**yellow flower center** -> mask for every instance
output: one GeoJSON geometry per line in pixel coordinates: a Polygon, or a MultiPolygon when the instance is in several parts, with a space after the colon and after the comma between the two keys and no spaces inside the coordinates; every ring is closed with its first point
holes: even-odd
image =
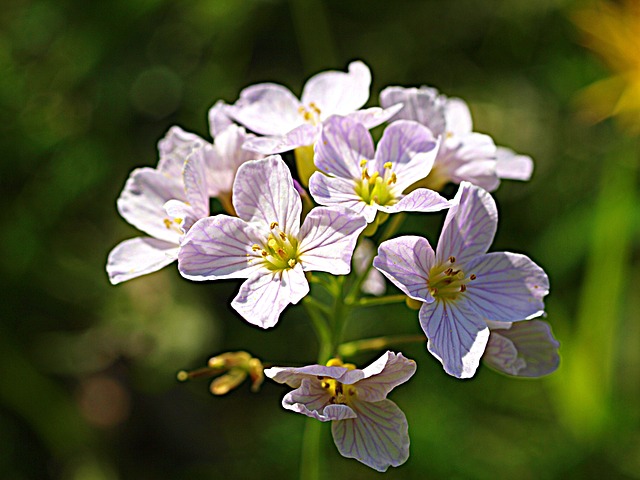
{"type": "Polygon", "coordinates": [[[357,181],[355,188],[355,192],[367,205],[373,205],[390,206],[397,202],[397,195],[393,186],[397,181],[397,175],[392,171],[392,162],[386,162],[383,166],[383,173],[376,171],[370,174],[367,168],[368,160],[364,159],[359,163],[362,169],[361,179],[357,181]]]}
{"type": "MultiPolygon", "coordinates": [[[[326,390],[332,397],[329,403],[336,404],[348,404],[351,398],[355,397],[358,394],[354,385],[345,385],[335,379],[326,377],[319,377],[322,388],[326,390]]],[[[351,370],[355,369],[355,365],[347,363],[348,364],[343,364],[341,360],[336,358],[332,358],[327,362],[326,366],[341,366],[351,370]]]]}
{"type": "Polygon", "coordinates": [[[182,226],[180,226],[184,219],[180,218],[177,217],[172,219],[168,218],[163,218],[163,223],[168,230],[171,230],[181,235],[185,233],[181,227],[182,226]]]}
{"type": "Polygon", "coordinates": [[[277,222],[272,222],[270,225],[271,232],[268,236],[263,246],[256,244],[252,245],[252,250],[261,256],[264,262],[264,264],[269,270],[276,271],[280,271],[294,268],[299,261],[298,248],[298,240],[281,231],[277,222]]]}
{"type": "Polygon", "coordinates": [[[320,119],[321,111],[314,102],[310,102],[307,108],[301,105],[298,109],[298,111],[303,118],[306,123],[313,125],[317,125],[320,123],[320,119]]]}
{"type": "Polygon", "coordinates": [[[467,290],[467,284],[476,279],[476,275],[472,274],[467,277],[461,269],[455,268],[455,257],[451,256],[445,264],[433,266],[429,273],[428,286],[431,294],[434,298],[442,300],[450,300],[455,301],[461,294],[467,290]]]}

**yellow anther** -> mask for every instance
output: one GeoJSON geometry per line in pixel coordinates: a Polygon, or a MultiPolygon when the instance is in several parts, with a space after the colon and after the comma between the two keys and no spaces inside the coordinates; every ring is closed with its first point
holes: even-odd
{"type": "Polygon", "coordinates": [[[172,225],[171,221],[167,218],[166,218],[162,220],[164,224],[167,229],[170,229],[172,225]]]}
{"type": "Polygon", "coordinates": [[[363,158],[360,162],[360,167],[365,167],[368,162],[368,160],[364,159],[363,158]]]}
{"type": "Polygon", "coordinates": [[[273,229],[279,226],[278,222],[272,222],[270,225],[270,229],[273,229]]]}
{"type": "Polygon", "coordinates": [[[387,181],[387,185],[391,185],[395,183],[396,183],[397,179],[395,172],[394,173],[393,171],[391,176],[387,181]]]}
{"type": "Polygon", "coordinates": [[[268,252],[266,250],[262,250],[261,252],[261,256],[263,257],[267,257],[268,256],[268,252]]]}
{"type": "Polygon", "coordinates": [[[294,268],[294,267],[296,264],[296,260],[294,259],[289,259],[288,262],[287,262],[290,268],[294,268]]]}
{"type": "Polygon", "coordinates": [[[279,234],[280,238],[284,241],[286,240],[286,234],[284,232],[280,232],[279,234]]]}
{"type": "Polygon", "coordinates": [[[355,364],[349,363],[344,363],[346,364],[341,365],[349,370],[354,370],[356,368],[355,364]]]}
{"type": "Polygon", "coordinates": [[[301,106],[298,107],[298,112],[301,114],[306,111],[305,107],[301,106]]]}
{"type": "Polygon", "coordinates": [[[325,381],[322,381],[321,386],[322,388],[326,389],[330,387],[330,386],[329,382],[325,381]]]}
{"type": "Polygon", "coordinates": [[[251,247],[254,252],[262,249],[261,248],[258,244],[253,244],[255,245],[251,245],[253,246],[251,247]]]}
{"type": "Polygon", "coordinates": [[[383,165],[384,168],[387,169],[391,169],[392,167],[392,162],[385,162],[383,165]]]}
{"type": "Polygon", "coordinates": [[[379,172],[375,171],[369,178],[369,183],[371,184],[375,183],[377,179],[379,176],[379,172]]]}
{"type": "Polygon", "coordinates": [[[325,365],[330,367],[333,366],[343,366],[343,362],[338,358],[331,358],[325,365]]]}
{"type": "Polygon", "coordinates": [[[173,219],[174,223],[179,224],[183,221],[183,219],[179,217],[177,217],[173,219]]]}

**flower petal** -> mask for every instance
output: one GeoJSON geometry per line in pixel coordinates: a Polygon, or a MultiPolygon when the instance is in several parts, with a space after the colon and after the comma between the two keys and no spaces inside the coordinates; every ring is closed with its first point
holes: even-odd
{"type": "Polygon", "coordinates": [[[341,405],[345,411],[323,411],[328,407],[332,397],[327,390],[322,388],[320,382],[317,378],[307,378],[302,379],[300,386],[296,389],[286,394],[282,401],[283,408],[315,418],[321,421],[328,421],[343,418],[352,418],[356,416],[355,412],[345,405],[341,405]],[[326,413],[335,415],[339,418],[333,418],[326,413]]]}
{"type": "MultiPolygon", "coordinates": [[[[358,275],[362,275],[369,267],[376,253],[375,244],[370,240],[363,237],[357,245],[354,251],[353,258],[353,263],[355,270],[358,275]]],[[[379,296],[384,294],[386,290],[386,286],[385,277],[377,270],[374,268],[369,270],[366,278],[361,287],[362,292],[373,295],[379,296]]]]}
{"type": "Polygon", "coordinates": [[[220,133],[233,124],[232,120],[228,113],[229,106],[223,101],[219,99],[210,109],[208,113],[209,125],[211,137],[215,139],[220,133]]]}
{"type": "Polygon", "coordinates": [[[300,224],[300,217],[302,208],[300,196],[294,186],[290,170],[278,154],[263,159],[247,162],[239,167],[233,189],[233,204],[238,216],[245,221],[258,224],[268,232],[271,228],[271,223],[276,222],[281,230],[290,235],[297,236],[300,224]]]}
{"type": "Polygon", "coordinates": [[[514,323],[510,329],[500,330],[498,335],[513,345],[519,360],[524,364],[513,371],[506,368],[500,357],[496,358],[494,343],[494,331],[492,331],[484,358],[482,359],[490,366],[509,374],[526,377],[540,377],[551,373],[557,369],[560,359],[558,352],[559,343],[554,337],[548,324],[538,319],[514,323]]]}
{"type": "Polygon", "coordinates": [[[287,87],[271,83],[264,83],[251,86],[243,89],[237,102],[227,108],[227,112],[233,119],[242,124],[252,131],[262,135],[283,135],[303,123],[303,118],[298,111],[300,103],[287,87]]]}
{"type": "Polygon", "coordinates": [[[331,177],[319,172],[314,172],[309,180],[309,191],[314,200],[321,205],[332,206],[340,206],[345,207],[364,217],[367,223],[371,223],[375,218],[378,209],[374,206],[365,204],[359,196],[355,192],[355,185],[352,180],[336,177],[331,177]]]}
{"type": "Polygon", "coordinates": [[[472,132],[473,127],[471,114],[467,104],[462,99],[456,98],[448,98],[445,110],[445,114],[447,131],[455,135],[464,135],[472,132]]]}
{"type": "Polygon", "coordinates": [[[467,182],[462,182],[455,197],[452,202],[454,204],[447,213],[436,251],[436,256],[438,263],[442,264],[451,256],[455,257],[457,263],[462,264],[479,255],[486,253],[493,240],[497,227],[498,216],[495,202],[488,192],[467,182]]]}
{"type": "Polygon", "coordinates": [[[255,137],[247,141],[244,146],[248,150],[254,151],[263,154],[273,154],[285,152],[303,146],[312,145],[316,139],[319,132],[319,127],[309,124],[303,124],[283,135],[277,136],[259,137],[255,137]]]}
{"type": "Polygon", "coordinates": [[[423,86],[419,88],[387,87],[380,94],[380,105],[385,108],[398,103],[402,103],[403,107],[400,111],[393,119],[398,120],[403,119],[416,121],[430,129],[435,136],[444,135],[446,132],[445,107],[446,103],[446,97],[439,95],[436,89],[423,86]]]}
{"type": "Polygon", "coordinates": [[[239,292],[230,305],[248,322],[265,329],[275,326],[282,311],[291,303],[296,304],[309,292],[309,284],[299,263],[292,269],[276,272],[258,271],[241,285],[239,292]]]}
{"type": "Polygon", "coordinates": [[[533,170],[533,161],[530,156],[516,154],[513,150],[503,147],[497,147],[497,163],[496,167],[498,177],[503,179],[527,181],[531,178],[533,170]]]}
{"type": "Polygon", "coordinates": [[[500,334],[495,331],[490,332],[489,340],[485,351],[482,358],[484,363],[497,370],[507,374],[516,376],[520,370],[526,367],[526,363],[523,359],[518,357],[518,352],[512,341],[503,336],[504,330],[500,330],[500,334]]]}
{"type": "Polygon", "coordinates": [[[374,155],[374,146],[372,138],[368,131],[363,125],[348,117],[332,116],[324,122],[320,139],[315,145],[315,153],[314,162],[317,168],[326,173],[347,179],[359,179],[362,172],[361,160],[371,160],[374,155]]]}
{"type": "Polygon", "coordinates": [[[396,204],[386,207],[381,206],[380,210],[390,213],[395,213],[404,211],[425,212],[436,212],[450,207],[451,203],[435,191],[424,188],[418,188],[400,199],[396,204]]]}
{"type": "Polygon", "coordinates": [[[345,115],[359,109],[368,101],[371,81],[371,74],[369,69],[362,61],[356,61],[349,64],[348,73],[336,71],[328,71],[320,73],[310,78],[304,86],[301,99],[303,105],[307,106],[314,102],[321,112],[321,118],[325,119],[331,115],[345,115]]]}
{"type": "MultiPolygon", "coordinates": [[[[389,392],[399,385],[409,380],[416,370],[416,362],[405,357],[400,353],[396,354],[392,352],[387,351],[376,361],[363,369],[364,378],[357,382],[356,386],[358,399],[367,402],[377,402],[385,399],[389,392]]],[[[345,383],[347,383],[346,376],[345,377],[345,383]]]]}
{"type": "MultiPolygon", "coordinates": [[[[199,219],[209,215],[209,190],[207,173],[208,175],[206,151],[213,149],[208,144],[193,151],[188,157],[184,165],[183,176],[185,189],[186,199],[193,210],[195,218],[190,219],[192,224],[199,219]]],[[[187,230],[191,225],[185,227],[187,230]]]]}
{"type": "Polygon", "coordinates": [[[356,111],[347,115],[348,117],[353,119],[357,122],[363,124],[367,130],[369,130],[387,121],[399,112],[402,108],[403,104],[400,103],[393,105],[391,105],[387,108],[373,107],[356,111]]]}
{"type": "Polygon", "coordinates": [[[341,455],[348,458],[353,458],[378,471],[383,472],[387,470],[389,466],[399,466],[408,460],[410,443],[406,417],[397,405],[389,400],[383,400],[379,402],[352,402],[351,406],[357,414],[357,418],[332,422],[332,435],[337,448],[341,455]]]}
{"type": "Polygon", "coordinates": [[[465,268],[465,274],[474,274],[477,278],[467,284],[466,298],[470,307],[484,317],[496,321],[516,321],[536,317],[543,313],[544,307],[543,297],[548,294],[549,288],[548,278],[544,271],[527,256],[506,252],[494,252],[482,256],[468,263],[465,268]]]}
{"type": "Polygon", "coordinates": [[[445,371],[449,374],[458,378],[469,378],[474,375],[484,351],[489,337],[489,330],[481,317],[472,310],[463,301],[449,302],[438,301],[430,304],[424,303],[420,310],[419,315],[421,326],[428,339],[428,349],[443,365],[445,371]]]}
{"type": "Polygon", "coordinates": [[[173,126],[168,131],[164,138],[158,142],[159,160],[157,170],[170,177],[178,179],[182,176],[184,162],[191,151],[207,143],[205,140],[194,134],[185,131],[177,126],[173,126]]]}
{"type": "Polygon", "coordinates": [[[438,151],[438,142],[428,128],[416,122],[405,120],[395,121],[385,129],[375,153],[375,165],[374,169],[381,173],[385,170],[384,166],[387,162],[391,163],[393,172],[397,174],[395,187],[400,192],[419,180],[427,176],[431,170],[438,151]]]}
{"type": "Polygon", "coordinates": [[[217,215],[202,219],[194,224],[183,239],[178,257],[180,273],[186,278],[197,281],[236,278],[247,278],[253,275],[256,270],[266,269],[258,252],[252,250],[253,245],[264,241],[265,236],[241,219],[224,215],[217,215]]]}
{"type": "Polygon", "coordinates": [[[429,272],[435,262],[435,254],[429,243],[425,238],[417,236],[403,236],[385,241],[379,246],[378,254],[373,261],[373,266],[382,273],[403,292],[412,298],[427,302],[434,302],[428,286],[429,272]]]}
{"type": "MultiPolygon", "coordinates": [[[[264,370],[265,375],[278,383],[285,383],[293,388],[297,388],[301,385],[302,381],[306,378],[314,379],[319,376],[324,377],[329,377],[335,379],[341,379],[349,370],[345,367],[334,366],[330,367],[318,364],[301,367],[272,367],[264,370]]],[[[360,372],[362,370],[355,370],[360,372]]]]}
{"type": "Polygon", "coordinates": [[[157,271],[176,260],[178,255],[178,244],[167,242],[153,238],[145,237],[139,237],[126,240],[117,245],[109,254],[106,270],[113,285],[147,274],[157,271]]]}
{"type": "Polygon", "coordinates": [[[300,261],[305,271],[324,271],[336,275],[345,275],[350,272],[351,260],[359,234],[363,231],[367,224],[364,218],[343,207],[328,208],[324,207],[315,207],[307,216],[300,230],[298,250],[300,257],[300,261]]]}
{"type": "Polygon", "coordinates": [[[131,173],[117,202],[118,209],[121,215],[132,225],[151,236],[171,243],[178,244],[182,233],[167,226],[165,222],[166,216],[164,206],[167,201],[173,199],[186,200],[181,176],[176,178],[168,176],[157,170],[145,167],[136,169],[131,173]]]}

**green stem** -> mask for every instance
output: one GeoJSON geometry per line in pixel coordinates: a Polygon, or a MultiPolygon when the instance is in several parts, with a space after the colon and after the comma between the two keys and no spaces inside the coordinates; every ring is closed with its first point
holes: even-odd
{"type": "Polygon", "coordinates": [[[320,476],[320,443],[323,423],[313,418],[307,418],[302,441],[302,450],[300,470],[300,480],[319,480],[320,476]]]}
{"type": "MultiPolygon", "coordinates": [[[[319,343],[318,364],[324,364],[331,357],[332,343],[332,335],[327,321],[316,310],[320,303],[308,295],[303,300],[303,304],[312,322],[319,343]]],[[[323,304],[323,311],[326,307],[323,304]]]]}
{"type": "Polygon", "coordinates": [[[348,357],[360,352],[368,350],[378,350],[387,348],[393,345],[424,342],[427,338],[423,335],[419,334],[415,335],[410,334],[406,335],[393,335],[360,340],[344,343],[338,346],[338,351],[341,356],[348,357]]]}
{"type": "Polygon", "coordinates": [[[357,307],[364,307],[384,305],[405,302],[408,297],[403,294],[396,295],[392,295],[381,297],[369,297],[361,298],[349,304],[352,306],[357,307]]]}

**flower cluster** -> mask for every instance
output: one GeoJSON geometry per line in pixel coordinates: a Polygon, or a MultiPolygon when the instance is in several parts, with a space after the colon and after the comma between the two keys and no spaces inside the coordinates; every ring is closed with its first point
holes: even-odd
{"type": "MultiPolygon", "coordinates": [[[[451,377],[472,378],[482,361],[507,375],[535,377],[553,372],[559,363],[558,345],[547,323],[533,318],[542,316],[549,285],[546,273],[526,255],[507,252],[488,252],[497,230],[498,212],[491,194],[503,179],[529,180],[533,166],[532,159],[496,145],[488,135],[474,132],[469,108],[462,100],[446,97],[433,88],[388,87],[380,94],[380,107],[362,108],[369,100],[371,73],[365,64],[356,60],[345,72],[327,71],[313,76],[303,88],[300,100],[284,86],[268,83],[246,87],[233,105],[218,101],[209,112],[212,142],[173,126],[159,143],[158,167],[133,170],[117,203],[121,216],[148,235],[124,241],[111,250],[106,269],[113,284],[153,272],[177,260],[180,274],[191,281],[243,279],[230,306],[246,321],[264,329],[275,327],[286,307],[303,302],[319,336],[320,350],[317,364],[301,367],[272,367],[263,371],[266,377],[295,389],[282,399],[283,408],[332,424],[333,439],[340,453],[380,471],[403,464],[410,454],[406,416],[386,395],[413,375],[417,363],[387,349],[399,339],[391,333],[383,338],[350,341],[352,348],[345,349],[342,336],[351,310],[400,301],[419,307],[418,318],[428,349],[451,377]],[[416,235],[395,236],[406,211],[418,215],[442,211],[447,211],[435,250],[425,237],[416,235]],[[342,360],[341,353],[372,349],[387,351],[364,370],[342,360]],[[441,195],[444,185],[460,185],[452,200],[441,195]],[[368,130],[385,122],[386,126],[377,144],[368,130]],[[291,151],[298,167],[294,170],[279,154],[291,151]],[[385,296],[387,278],[402,294],[385,296]],[[310,282],[325,290],[316,296],[310,282]]],[[[214,382],[216,394],[226,393],[251,376],[255,391],[262,380],[262,362],[243,351],[217,355],[208,369],[180,373],[181,379],[225,374],[214,382]]]]}

